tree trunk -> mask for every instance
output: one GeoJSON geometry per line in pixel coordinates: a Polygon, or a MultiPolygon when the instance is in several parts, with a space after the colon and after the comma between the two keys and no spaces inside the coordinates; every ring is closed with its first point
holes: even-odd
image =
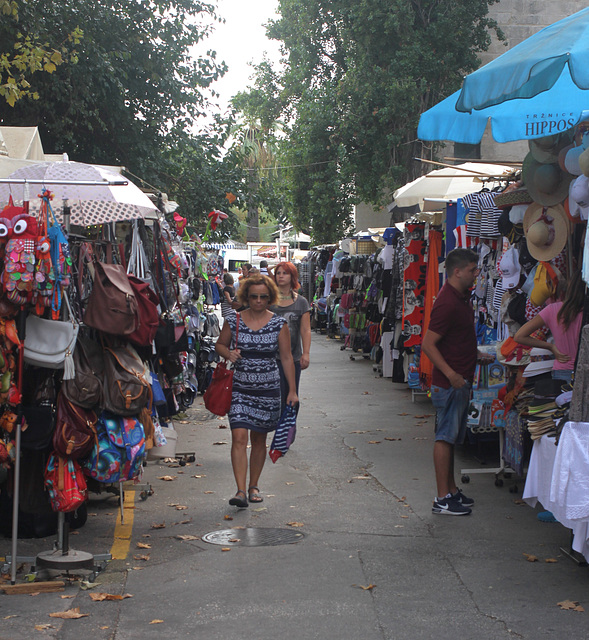
{"type": "MultiPolygon", "coordinates": [[[[246,242],[260,242],[259,217],[259,207],[255,204],[248,203],[246,242]]],[[[249,186],[249,196],[248,200],[256,197],[259,185],[257,169],[253,168],[249,170],[248,188],[249,186]]]]}

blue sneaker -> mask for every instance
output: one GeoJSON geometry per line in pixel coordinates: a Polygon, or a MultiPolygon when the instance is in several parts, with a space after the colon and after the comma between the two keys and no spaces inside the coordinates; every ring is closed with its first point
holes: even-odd
{"type": "Polygon", "coordinates": [[[471,509],[463,505],[453,497],[448,498],[435,498],[432,507],[432,513],[437,514],[459,516],[463,516],[471,514],[471,509]]]}
{"type": "Polygon", "coordinates": [[[465,507],[469,508],[473,507],[475,503],[474,499],[468,497],[458,488],[456,493],[452,495],[452,498],[456,500],[465,507]]]}

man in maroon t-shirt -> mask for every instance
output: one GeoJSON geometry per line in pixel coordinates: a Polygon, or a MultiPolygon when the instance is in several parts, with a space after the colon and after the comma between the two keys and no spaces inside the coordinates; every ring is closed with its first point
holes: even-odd
{"type": "Polygon", "coordinates": [[[446,258],[447,281],[440,291],[433,305],[429,327],[422,344],[422,349],[434,365],[431,390],[432,401],[436,410],[436,426],[434,450],[434,463],[437,487],[437,496],[434,500],[432,512],[437,514],[456,515],[470,515],[474,501],[463,494],[456,484],[454,477],[454,446],[463,442],[466,432],[466,426],[472,383],[477,361],[477,344],[473,309],[470,300],[470,291],[478,274],[478,255],[469,249],[453,249],[446,258]]]}

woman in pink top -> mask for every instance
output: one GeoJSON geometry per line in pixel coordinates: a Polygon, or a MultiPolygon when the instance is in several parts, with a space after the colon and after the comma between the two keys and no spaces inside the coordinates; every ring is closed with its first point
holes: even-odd
{"type": "Polygon", "coordinates": [[[546,306],[537,316],[525,324],[515,333],[514,340],[519,343],[531,347],[538,347],[550,350],[556,356],[551,377],[570,381],[574,367],[582,323],[584,295],[584,283],[581,277],[581,272],[577,271],[573,275],[568,284],[565,295],[563,300],[546,306]],[[552,334],[554,343],[549,343],[530,336],[536,331],[546,325],[552,334]]]}

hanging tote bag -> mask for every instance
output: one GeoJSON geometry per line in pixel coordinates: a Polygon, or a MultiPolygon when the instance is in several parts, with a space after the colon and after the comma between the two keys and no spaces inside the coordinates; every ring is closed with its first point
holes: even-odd
{"type": "Polygon", "coordinates": [[[26,331],[24,343],[24,361],[32,365],[45,368],[64,368],[63,380],[73,379],[75,375],[75,369],[73,355],[79,329],[78,323],[74,320],[68,298],[64,295],[69,315],[69,320],[64,321],[44,319],[30,314],[26,320],[26,331]]]}
{"type": "MultiPolygon", "coordinates": [[[[213,374],[212,379],[205,392],[203,397],[206,408],[212,413],[219,416],[225,416],[228,412],[231,406],[232,394],[233,370],[227,368],[227,362],[225,361],[217,364],[213,374]]],[[[237,348],[239,330],[240,314],[236,313],[236,329],[235,348],[237,348]]]]}
{"type": "Polygon", "coordinates": [[[124,268],[119,265],[95,262],[95,276],[92,289],[83,320],[86,325],[110,334],[124,336],[131,334],[137,329],[138,319],[138,311],[136,298],[124,268]]]}
{"type": "Polygon", "coordinates": [[[79,508],[87,499],[87,484],[80,465],[72,459],[66,459],[54,453],[49,458],[45,472],[45,485],[48,491],[53,510],[60,512],[70,512],[79,508]]]}

